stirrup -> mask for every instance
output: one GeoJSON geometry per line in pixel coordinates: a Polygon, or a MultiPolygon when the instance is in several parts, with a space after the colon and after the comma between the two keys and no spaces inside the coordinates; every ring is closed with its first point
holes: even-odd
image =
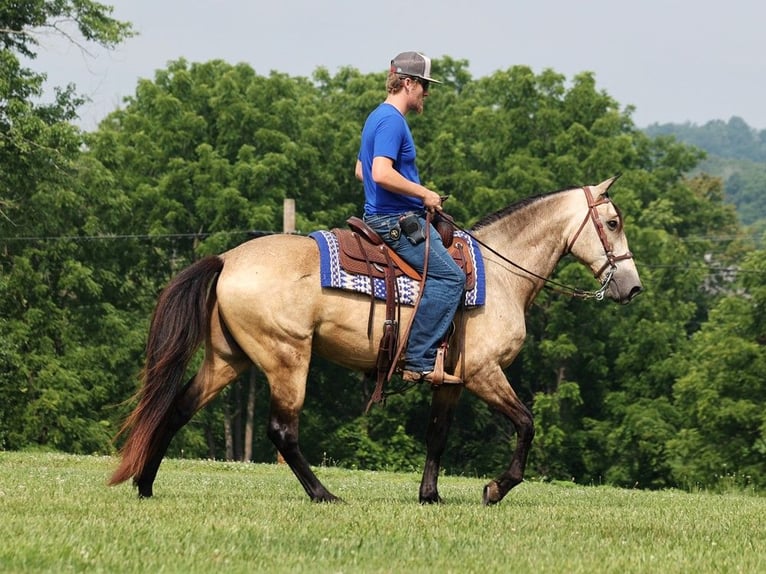
{"type": "Polygon", "coordinates": [[[457,376],[444,372],[440,374],[435,371],[420,372],[407,370],[404,370],[402,374],[402,380],[409,382],[427,382],[435,387],[445,384],[463,384],[463,381],[457,376]]]}

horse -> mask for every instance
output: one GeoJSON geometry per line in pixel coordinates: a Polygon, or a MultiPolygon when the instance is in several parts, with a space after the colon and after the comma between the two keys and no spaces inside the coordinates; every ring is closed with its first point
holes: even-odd
{"type": "MultiPolygon", "coordinates": [[[[321,482],[302,453],[299,442],[299,415],[304,403],[310,361],[313,353],[347,368],[368,373],[374,371],[383,324],[375,325],[372,337],[367,336],[370,296],[320,286],[319,251],[314,239],[297,234],[275,234],[252,239],[222,254],[204,257],[178,273],[161,292],[154,309],[147,338],[145,363],[135,408],[127,417],[118,435],[126,435],[120,461],[108,484],[114,485],[132,478],[140,498],[151,497],[158,469],[174,435],[235,378],[254,365],[264,373],[271,391],[266,433],[313,502],[339,501],[321,482]],[[183,384],[187,367],[195,352],[204,345],[204,358],[197,372],[183,384]]],[[[535,431],[532,411],[518,397],[503,373],[521,350],[526,335],[525,314],[561,259],[569,253],[588,268],[602,285],[597,294],[626,305],[643,289],[624,231],[622,215],[607,193],[616,177],[594,186],[574,187],[530,197],[482,218],[469,232],[480,245],[486,273],[486,304],[458,313],[448,354],[450,364],[458,366],[463,383],[433,387],[426,439],[426,457],[419,492],[420,503],[442,503],[437,484],[441,460],[458,400],[464,388],[510,420],[518,436],[507,468],[483,487],[483,504],[497,504],[522,480],[535,431]]],[[[401,320],[404,325],[413,310],[401,308],[401,320]]]]}

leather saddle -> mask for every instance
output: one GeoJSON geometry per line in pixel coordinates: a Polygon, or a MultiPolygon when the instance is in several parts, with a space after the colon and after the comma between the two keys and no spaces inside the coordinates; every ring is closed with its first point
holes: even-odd
{"type": "MultiPolygon", "coordinates": [[[[333,229],[332,231],[338,240],[339,248],[339,261],[342,268],[350,273],[385,279],[388,272],[393,272],[395,278],[404,275],[416,281],[421,281],[421,275],[383,242],[382,238],[361,219],[357,217],[352,217],[347,220],[350,229],[333,229]]],[[[474,267],[467,242],[461,237],[453,235],[454,227],[449,226],[449,236],[447,241],[442,234],[442,240],[451,256],[466,275],[466,290],[474,289],[476,279],[474,267]]]]}

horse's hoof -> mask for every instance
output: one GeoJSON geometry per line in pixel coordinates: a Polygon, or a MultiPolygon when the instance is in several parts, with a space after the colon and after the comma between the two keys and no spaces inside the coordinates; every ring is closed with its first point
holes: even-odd
{"type": "Polygon", "coordinates": [[[493,481],[484,486],[483,492],[483,503],[488,506],[493,505],[499,503],[502,498],[499,487],[498,482],[493,481]]]}
{"type": "Polygon", "coordinates": [[[144,484],[139,480],[134,480],[134,485],[138,491],[138,499],[151,498],[153,495],[153,489],[152,484],[144,484]]]}
{"type": "Polygon", "coordinates": [[[141,499],[147,499],[152,497],[153,495],[153,491],[151,487],[145,489],[139,488],[138,493],[138,498],[141,499]]]}
{"type": "Polygon", "coordinates": [[[319,503],[336,503],[341,504],[345,502],[344,500],[336,496],[329,493],[312,497],[312,502],[319,503]]]}
{"type": "Polygon", "coordinates": [[[444,502],[442,498],[438,494],[437,492],[432,495],[424,496],[420,495],[419,502],[424,505],[429,504],[443,504],[444,502]]]}

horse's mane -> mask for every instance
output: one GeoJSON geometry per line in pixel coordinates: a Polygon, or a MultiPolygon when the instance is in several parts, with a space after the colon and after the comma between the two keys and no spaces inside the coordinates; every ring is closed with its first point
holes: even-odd
{"type": "Polygon", "coordinates": [[[571,186],[554,191],[540,194],[522,199],[506,207],[487,215],[477,222],[472,228],[473,232],[489,225],[506,217],[512,213],[520,210],[544,198],[573,189],[571,186]]]}

